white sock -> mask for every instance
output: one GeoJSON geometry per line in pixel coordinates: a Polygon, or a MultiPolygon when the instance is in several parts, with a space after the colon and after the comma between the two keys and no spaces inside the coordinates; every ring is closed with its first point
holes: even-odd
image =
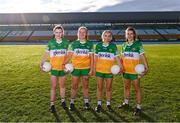
{"type": "Polygon", "coordinates": [[[97,104],[100,105],[102,104],[102,101],[100,100],[98,100],[97,104]]]}
{"type": "Polygon", "coordinates": [[[73,104],[74,104],[74,100],[76,99],[72,98],[71,99],[70,103],[73,104]]]}
{"type": "Polygon", "coordinates": [[[137,104],[137,108],[140,109],[141,109],[141,105],[139,104],[137,104]]]}
{"type": "Polygon", "coordinates": [[[51,107],[53,104],[54,106],[54,102],[50,102],[51,107]]]}
{"type": "Polygon", "coordinates": [[[106,101],[106,104],[109,105],[110,105],[110,101],[106,101]]]}
{"type": "Polygon", "coordinates": [[[84,98],[84,103],[89,103],[89,99],[88,98],[84,98]]]}
{"type": "Polygon", "coordinates": [[[129,99],[127,98],[125,98],[124,101],[125,104],[129,104],[129,99]]]}
{"type": "Polygon", "coordinates": [[[61,98],[61,102],[65,102],[65,98],[61,98]]]}

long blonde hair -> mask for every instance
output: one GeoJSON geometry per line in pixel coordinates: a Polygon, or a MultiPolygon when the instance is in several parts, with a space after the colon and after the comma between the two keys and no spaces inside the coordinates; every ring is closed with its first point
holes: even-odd
{"type": "Polygon", "coordinates": [[[88,40],[88,31],[87,27],[83,26],[82,26],[78,28],[78,34],[77,32],[78,39],[79,41],[79,33],[81,29],[85,29],[86,31],[86,40],[88,40]]]}
{"type": "Polygon", "coordinates": [[[103,32],[101,36],[102,41],[103,41],[103,37],[105,33],[110,33],[111,35],[111,41],[113,37],[112,38],[113,35],[111,30],[107,30],[103,31],[103,32]]]}

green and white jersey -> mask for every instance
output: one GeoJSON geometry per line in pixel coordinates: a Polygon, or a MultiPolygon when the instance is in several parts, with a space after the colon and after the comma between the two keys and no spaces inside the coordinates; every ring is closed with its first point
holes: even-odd
{"type": "Polygon", "coordinates": [[[140,55],[144,53],[144,49],[141,42],[139,41],[135,41],[131,44],[128,44],[128,42],[123,43],[122,46],[121,52],[122,56],[123,65],[125,73],[136,74],[135,69],[135,67],[138,63],[139,65],[140,59],[140,55]]]}
{"type": "Polygon", "coordinates": [[[69,47],[68,52],[73,52],[72,61],[72,65],[73,63],[74,68],[79,69],[85,69],[90,68],[90,54],[94,53],[93,52],[93,46],[92,42],[91,42],[87,40],[87,41],[82,43],[78,40],[77,40],[73,42],[72,43],[69,47]]]}
{"type": "Polygon", "coordinates": [[[62,70],[62,65],[64,61],[65,55],[66,55],[69,43],[69,41],[63,38],[61,42],[59,43],[57,43],[55,39],[51,39],[48,43],[46,50],[46,52],[48,52],[50,56],[50,62],[53,70],[62,70]]]}
{"type": "Polygon", "coordinates": [[[115,59],[115,57],[119,55],[118,52],[116,44],[110,42],[108,45],[109,46],[104,46],[102,42],[100,44],[99,42],[96,46],[95,51],[95,55],[98,57],[96,63],[96,70],[97,72],[106,73],[111,73],[111,67],[113,66],[115,59]]]}

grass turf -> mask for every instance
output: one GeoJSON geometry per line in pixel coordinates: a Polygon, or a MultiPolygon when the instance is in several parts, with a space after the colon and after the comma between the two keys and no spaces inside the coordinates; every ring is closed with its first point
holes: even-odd
{"type": "MultiPolygon", "coordinates": [[[[105,98],[103,101],[103,107],[104,111],[100,113],[96,113],[94,110],[88,111],[84,110],[83,106],[83,102],[81,84],[79,85],[79,89],[77,98],[75,103],[76,105],[77,111],[71,112],[68,110],[63,110],[60,105],[59,88],[58,86],[57,90],[57,96],[56,105],[57,113],[52,115],[49,111],[49,103],[50,87],[49,74],[41,72],[39,68],[39,63],[43,53],[44,53],[45,46],[33,46],[29,45],[27,46],[0,46],[0,122],[24,122],[28,121],[32,122],[36,122],[40,121],[45,122],[53,122],[58,121],[67,122],[71,121],[84,122],[89,121],[100,122],[102,121],[107,122],[126,121],[124,122],[133,121],[180,121],[180,96],[179,98],[180,90],[180,77],[179,75],[180,71],[180,67],[179,63],[180,59],[180,45],[145,45],[145,50],[148,58],[150,69],[149,73],[141,81],[141,86],[143,97],[142,103],[143,109],[143,113],[141,117],[136,117],[132,115],[135,104],[135,96],[133,87],[131,90],[131,97],[130,101],[131,111],[127,112],[117,109],[118,104],[122,103],[123,97],[123,85],[121,76],[115,76],[113,82],[113,92],[112,107],[114,110],[114,112],[110,113],[106,111],[105,103],[106,105],[105,98]]],[[[91,77],[89,85],[89,90],[91,106],[94,108],[96,105],[96,81],[94,77],[91,77]]],[[[70,92],[71,76],[69,75],[66,81],[66,101],[69,106],[70,92]]]]}

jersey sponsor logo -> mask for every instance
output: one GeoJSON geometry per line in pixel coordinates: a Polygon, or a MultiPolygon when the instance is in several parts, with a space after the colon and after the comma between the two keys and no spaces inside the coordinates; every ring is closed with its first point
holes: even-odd
{"type": "Polygon", "coordinates": [[[98,55],[98,57],[102,59],[106,59],[110,60],[114,59],[114,54],[113,53],[103,52],[99,52],[98,55]]]}
{"type": "Polygon", "coordinates": [[[59,50],[50,50],[50,54],[51,58],[53,56],[64,56],[66,53],[66,49],[63,49],[59,50]]]}
{"type": "Polygon", "coordinates": [[[89,49],[78,49],[80,48],[76,49],[75,48],[74,52],[76,55],[85,56],[89,54],[89,49]]]}
{"type": "Polygon", "coordinates": [[[134,57],[134,54],[131,52],[125,52],[124,55],[124,57],[134,57]]]}
{"type": "Polygon", "coordinates": [[[130,59],[134,59],[138,60],[140,56],[138,52],[124,52],[123,54],[124,58],[130,59]]]}

